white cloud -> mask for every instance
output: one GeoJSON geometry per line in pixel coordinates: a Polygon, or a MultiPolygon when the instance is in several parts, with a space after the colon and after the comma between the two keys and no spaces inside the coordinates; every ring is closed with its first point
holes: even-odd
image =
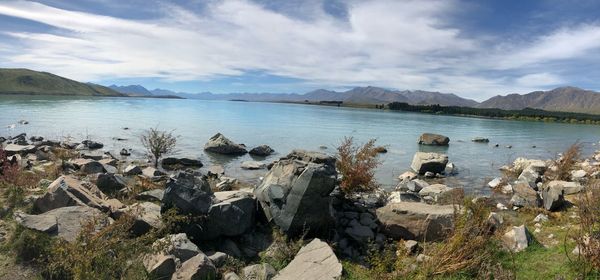
{"type": "Polygon", "coordinates": [[[46,33],[28,33],[15,31],[4,34],[20,41],[21,49],[1,58],[14,67],[28,67],[52,72],[72,78],[87,81],[127,77],[152,77],[169,81],[208,80],[219,77],[243,75],[246,71],[263,71],[270,74],[301,79],[313,84],[334,87],[353,85],[374,85],[404,89],[420,89],[459,93],[478,99],[491,95],[505,92],[509,89],[524,90],[561,82],[561,77],[547,71],[528,72],[516,80],[502,77],[490,77],[479,73],[484,69],[512,69],[540,63],[551,59],[566,59],[582,55],[600,45],[600,26],[585,26],[575,29],[564,29],[519,45],[504,46],[495,50],[489,50],[478,40],[465,36],[459,28],[450,26],[443,18],[457,7],[455,1],[356,1],[349,4],[348,19],[339,19],[325,13],[319,8],[305,9],[316,13],[307,19],[293,18],[247,1],[240,0],[210,1],[201,13],[193,13],[177,6],[161,4],[165,16],[151,20],[132,20],[59,9],[33,2],[17,1],[0,1],[0,14],[36,21],[54,27],[46,33]]]}

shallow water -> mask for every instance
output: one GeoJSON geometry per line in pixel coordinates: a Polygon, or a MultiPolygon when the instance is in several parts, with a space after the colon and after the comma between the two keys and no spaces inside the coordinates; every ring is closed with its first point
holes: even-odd
{"type": "Polygon", "coordinates": [[[327,146],[326,153],[334,153],[344,136],[352,136],[361,143],[375,137],[379,145],[387,145],[389,153],[381,155],[383,163],[377,172],[378,182],[388,186],[393,185],[397,176],[408,169],[415,151],[434,151],[447,153],[451,161],[459,167],[460,173],[447,182],[451,185],[462,185],[472,193],[488,192],[485,183],[491,178],[499,175],[498,168],[520,156],[545,159],[553,157],[576,141],[583,143],[585,153],[591,153],[600,138],[600,126],[499,120],[349,108],[270,103],[141,98],[92,98],[17,96],[0,96],[0,136],[15,135],[25,131],[29,136],[38,135],[51,139],[63,139],[69,137],[78,142],[87,138],[105,143],[105,148],[116,154],[122,148],[132,148],[135,156],[142,157],[144,153],[140,146],[139,135],[148,127],[157,127],[164,130],[174,130],[179,137],[176,155],[199,158],[208,166],[216,163],[224,165],[229,176],[244,178],[249,181],[256,182],[256,178],[263,175],[266,171],[246,171],[239,168],[241,161],[253,159],[248,155],[237,157],[217,157],[203,153],[202,147],[211,136],[219,131],[235,142],[246,144],[249,148],[266,143],[275,149],[277,153],[263,160],[269,162],[286,154],[293,149],[319,150],[320,145],[327,146]],[[420,147],[416,142],[419,135],[424,132],[441,133],[451,138],[450,147],[420,147]],[[474,143],[469,140],[475,137],[485,137],[490,139],[490,144],[474,143]],[[29,121],[28,126],[16,123],[22,119],[29,121]],[[17,124],[12,130],[6,127],[12,124],[17,124]],[[114,138],[123,138],[128,140],[118,141],[114,138]],[[492,147],[499,142],[500,148],[492,147]]]}

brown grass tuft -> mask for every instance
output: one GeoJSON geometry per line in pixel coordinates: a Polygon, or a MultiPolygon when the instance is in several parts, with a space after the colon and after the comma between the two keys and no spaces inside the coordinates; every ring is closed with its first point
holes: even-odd
{"type": "Polygon", "coordinates": [[[548,170],[545,174],[546,177],[553,180],[569,180],[571,176],[570,172],[573,170],[575,164],[581,157],[581,150],[582,146],[580,142],[576,142],[569,147],[563,154],[554,161],[554,166],[548,170]]]}

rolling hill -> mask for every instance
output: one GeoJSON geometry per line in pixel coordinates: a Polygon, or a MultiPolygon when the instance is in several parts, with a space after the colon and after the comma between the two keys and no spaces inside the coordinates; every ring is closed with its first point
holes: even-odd
{"type": "Polygon", "coordinates": [[[495,96],[479,104],[477,107],[482,108],[496,108],[508,110],[518,110],[526,108],[532,108],[553,111],[573,112],[584,113],[600,114],[600,93],[575,87],[560,87],[555,89],[547,91],[536,91],[525,94],[511,94],[504,96],[495,96]]]}
{"type": "Polygon", "coordinates": [[[118,92],[126,94],[130,96],[153,96],[153,93],[148,90],[144,87],[140,85],[119,86],[113,84],[107,87],[118,92]]]}
{"type": "Polygon", "coordinates": [[[49,73],[45,72],[41,72],[25,69],[10,69],[2,68],[0,71],[0,94],[23,95],[57,95],[80,96],[126,96],[121,93],[104,86],[88,83],[83,83],[72,80],[49,73]]]}

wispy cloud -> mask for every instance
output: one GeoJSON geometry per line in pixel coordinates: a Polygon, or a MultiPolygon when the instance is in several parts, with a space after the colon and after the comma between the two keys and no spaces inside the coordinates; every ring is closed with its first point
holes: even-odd
{"type": "Polygon", "coordinates": [[[208,1],[203,10],[193,12],[176,5],[162,4],[163,17],[144,20],[134,20],[61,9],[29,1],[0,1],[0,14],[42,23],[51,27],[45,33],[5,32],[4,36],[19,40],[19,49],[1,57],[9,66],[35,68],[86,81],[122,78],[149,77],[170,81],[208,80],[230,76],[239,76],[250,71],[260,71],[273,75],[301,79],[307,83],[329,87],[364,85],[369,84],[404,89],[421,89],[454,92],[478,99],[512,90],[519,91],[553,86],[565,82],[560,74],[535,67],[545,62],[582,56],[600,47],[600,25],[585,25],[563,29],[522,42],[491,47],[489,41],[469,36],[450,23],[447,16],[459,8],[456,1],[355,1],[348,4],[347,17],[336,17],[323,11],[320,1],[310,1],[311,17],[293,17],[252,2],[240,0],[208,1]],[[506,70],[516,70],[507,76],[506,70]]]}

